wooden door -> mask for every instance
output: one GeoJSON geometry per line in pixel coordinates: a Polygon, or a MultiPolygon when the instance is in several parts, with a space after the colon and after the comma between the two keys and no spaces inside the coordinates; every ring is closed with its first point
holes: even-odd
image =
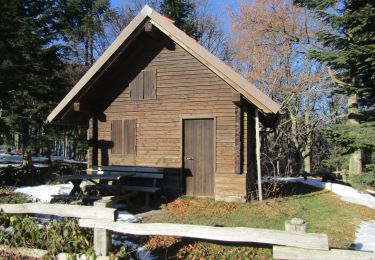
{"type": "Polygon", "coordinates": [[[214,196],[214,119],[187,119],[183,122],[184,128],[183,139],[184,151],[183,156],[184,168],[186,179],[186,194],[190,195],[205,196],[214,196]]]}

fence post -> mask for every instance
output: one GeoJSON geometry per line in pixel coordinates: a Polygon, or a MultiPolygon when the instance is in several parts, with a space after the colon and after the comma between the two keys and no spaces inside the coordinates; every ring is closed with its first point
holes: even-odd
{"type": "MultiPolygon", "coordinates": [[[[108,230],[100,228],[94,228],[94,250],[97,256],[107,256],[112,247],[112,232],[108,230]]],[[[114,205],[114,201],[112,200],[112,196],[110,196],[94,202],[94,206],[99,207],[111,207],[114,205]]]]}
{"type": "Polygon", "coordinates": [[[306,233],[306,224],[302,219],[294,218],[292,220],[288,221],[285,222],[285,230],[288,232],[302,233],[306,233]]]}

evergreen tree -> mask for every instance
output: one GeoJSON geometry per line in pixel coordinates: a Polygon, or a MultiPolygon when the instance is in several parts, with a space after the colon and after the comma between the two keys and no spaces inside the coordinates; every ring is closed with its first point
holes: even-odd
{"type": "Polygon", "coordinates": [[[3,2],[0,6],[0,53],[1,59],[0,67],[1,117],[8,129],[20,133],[24,158],[23,166],[32,167],[31,157],[33,138],[33,132],[40,128],[51,107],[56,101],[58,90],[62,80],[57,76],[56,72],[62,65],[59,58],[59,47],[55,44],[56,36],[56,18],[53,11],[56,7],[54,1],[46,0],[12,0],[3,2]]]}
{"type": "Polygon", "coordinates": [[[175,21],[175,25],[182,30],[187,34],[197,40],[200,40],[201,34],[198,29],[198,23],[197,18],[195,14],[196,9],[196,5],[190,0],[163,0],[160,5],[160,12],[164,15],[175,21]]]}
{"type": "Polygon", "coordinates": [[[359,133],[365,129],[367,133],[373,134],[375,132],[373,123],[367,123],[363,126],[359,125],[364,122],[363,115],[369,107],[374,106],[375,95],[375,2],[371,0],[346,0],[342,1],[334,0],[297,0],[296,3],[311,9],[316,15],[326,26],[324,30],[319,33],[318,40],[321,44],[321,47],[315,49],[310,52],[310,57],[327,64],[328,70],[332,79],[333,87],[337,93],[345,94],[348,98],[348,116],[346,121],[346,125],[336,126],[331,129],[325,131],[327,137],[335,143],[341,145],[344,149],[345,153],[350,153],[349,166],[349,173],[362,173],[363,149],[373,148],[374,140],[364,140],[365,137],[359,133]],[[368,141],[373,143],[368,145],[368,141]]]}
{"type": "MultiPolygon", "coordinates": [[[[60,33],[65,43],[67,44],[69,53],[68,54],[71,61],[83,64],[87,67],[93,64],[96,57],[101,55],[100,51],[96,50],[95,41],[101,35],[105,33],[105,24],[108,19],[111,12],[110,4],[109,0],[59,0],[58,3],[59,7],[60,25],[60,33]]],[[[104,48],[100,48],[101,51],[104,48]]]]}

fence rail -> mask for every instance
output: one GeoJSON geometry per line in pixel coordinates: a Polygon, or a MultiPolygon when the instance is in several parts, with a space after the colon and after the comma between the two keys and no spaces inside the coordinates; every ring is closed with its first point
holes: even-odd
{"type": "Polygon", "coordinates": [[[3,213],[16,214],[41,214],[79,218],[79,227],[94,228],[94,247],[95,251],[98,255],[107,256],[112,244],[112,240],[111,236],[112,232],[137,235],[148,235],[175,236],[226,242],[251,243],[256,243],[273,245],[274,259],[338,259],[343,257],[347,259],[375,259],[375,254],[359,252],[347,250],[329,250],[328,238],[326,234],[304,233],[304,229],[300,228],[301,223],[286,222],[286,228],[288,231],[264,229],[240,227],[217,227],[197,225],[176,224],[162,223],[129,223],[117,221],[117,210],[112,207],[115,199],[111,197],[107,197],[94,203],[94,206],[85,206],[61,204],[48,204],[36,203],[14,204],[0,204],[0,211],[3,213]],[[290,232],[291,225],[295,225],[300,232],[290,232]]]}
{"type": "Polygon", "coordinates": [[[0,212],[12,214],[41,214],[58,216],[65,217],[81,218],[96,219],[111,220],[113,221],[117,219],[117,210],[113,208],[107,208],[91,206],[72,205],[64,204],[56,204],[34,203],[26,203],[22,204],[0,204],[0,212]]]}
{"type": "Polygon", "coordinates": [[[278,230],[238,227],[217,227],[197,225],[178,224],[156,223],[148,224],[119,222],[88,219],[79,219],[79,226],[91,228],[99,228],[121,233],[137,235],[150,235],[173,236],[185,237],[208,240],[212,240],[226,242],[257,243],[276,245],[282,245],[314,249],[329,250],[328,239],[327,234],[301,233],[295,233],[278,230]]]}

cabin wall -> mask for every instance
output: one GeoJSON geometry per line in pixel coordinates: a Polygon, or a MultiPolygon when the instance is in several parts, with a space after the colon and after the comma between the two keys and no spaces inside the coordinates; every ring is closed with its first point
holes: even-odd
{"type": "MultiPolygon", "coordinates": [[[[236,106],[232,101],[233,90],[229,85],[183,49],[177,45],[172,49],[165,47],[160,50],[159,43],[154,42],[138,54],[137,60],[142,60],[152,58],[145,67],[136,63],[132,63],[133,69],[157,69],[157,81],[156,100],[129,100],[129,87],[125,85],[121,93],[104,112],[107,122],[99,122],[98,126],[99,132],[98,136],[99,144],[98,161],[99,165],[123,165],[142,166],[165,167],[170,169],[167,178],[167,190],[181,191],[180,172],[182,165],[182,118],[216,118],[216,134],[215,151],[216,155],[215,178],[215,196],[219,198],[227,196],[244,197],[246,193],[246,175],[238,173],[238,168],[245,168],[246,161],[236,158],[236,152],[240,151],[236,145],[236,124],[241,124],[240,117],[236,116],[236,106]],[[100,147],[100,143],[107,143],[111,141],[111,120],[120,119],[137,119],[136,156],[129,158],[111,155],[111,149],[105,146],[100,147]],[[241,167],[235,164],[242,163],[241,167]]],[[[108,82],[108,91],[113,87],[108,82]]],[[[124,68],[124,78],[128,69],[124,68]]]]}

